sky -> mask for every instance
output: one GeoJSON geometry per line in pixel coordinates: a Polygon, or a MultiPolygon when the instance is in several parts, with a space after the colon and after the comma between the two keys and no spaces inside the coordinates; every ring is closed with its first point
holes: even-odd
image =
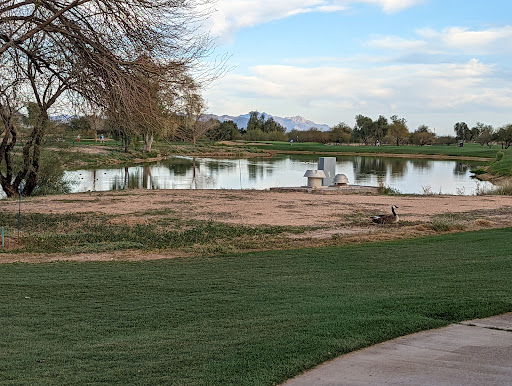
{"type": "Polygon", "coordinates": [[[424,123],[439,135],[452,133],[455,122],[465,122],[471,127],[480,122],[499,127],[512,121],[512,0],[219,0],[207,25],[216,42],[216,55],[227,54],[227,73],[206,87],[204,94],[210,113],[236,115],[257,111],[283,117],[300,115],[317,123],[332,125],[342,122],[354,126],[356,115],[361,114],[377,119],[381,115],[405,118],[411,132],[424,123]]]}

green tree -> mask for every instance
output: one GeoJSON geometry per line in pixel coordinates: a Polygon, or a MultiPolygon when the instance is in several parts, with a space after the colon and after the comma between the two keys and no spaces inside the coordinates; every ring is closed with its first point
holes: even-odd
{"type": "Polygon", "coordinates": [[[500,128],[496,134],[496,139],[501,142],[501,145],[502,149],[507,149],[511,146],[512,142],[512,124],[508,124],[500,128]]]}
{"type": "Polygon", "coordinates": [[[255,111],[251,111],[250,114],[249,120],[246,128],[247,132],[257,130],[259,130],[263,132],[264,126],[264,116],[262,113],[260,117],[259,112],[255,111]]]}
{"type": "Polygon", "coordinates": [[[367,146],[369,142],[374,135],[374,127],[372,119],[368,117],[359,114],[355,117],[356,121],[356,124],[354,128],[354,135],[356,139],[362,142],[367,146]]]}
{"type": "Polygon", "coordinates": [[[456,138],[452,136],[447,135],[445,136],[441,136],[436,138],[435,143],[441,145],[446,145],[448,146],[452,144],[456,144],[457,142],[456,138]]]}
{"type": "Polygon", "coordinates": [[[222,141],[235,140],[241,137],[237,125],[235,122],[228,120],[229,121],[220,122],[206,133],[207,138],[213,141],[222,141]]]}
{"type": "Polygon", "coordinates": [[[382,142],[384,137],[387,135],[389,128],[388,120],[383,116],[381,114],[378,119],[373,122],[372,132],[373,130],[373,138],[375,142],[376,145],[377,143],[378,142],[382,142]]]}
{"type": "Polygon", "coordinates": [[[457,140],[464,142],[469,141],[471,137],[471,132],[466,123],[464,122],[457,122],[454,126],[454,130],[456,137],[457,140]]]}
{"type": "Polygon", "coordinates": [[[469,130],[469,141],[476,141],[482,130],[484,125],[480,122],[477,122],[477,125],[473,127],[469,130]]]}
{"type": "Polygon", "coordinates": [[[477,128],[479,133],[475,140],[478,143],[482,146],[487,145],[490,149],[492,146],[492,142],[494,141],[496,133],[492,125],[486,125],[480,122],[478,122],[476,127],[472,129],[473,132],[473,129],[477,128]]]}
{"type": "Polygon", "coordinates": [[[340,143],[350,143],[353,134],[353,130],[350,126],[343,122],[341,122],[331,128],[329,132],[330,136],[330,140],[331,142],[340,143]]]}
{"type": "Polygon", "coordinates": [[[271,117],[266,118],[264,113],[260,114],[256,111],[252,111],[247,125],[247,131],[244,137],[248,140],[278,140],[282,141],[287,139],[286,132],[286,128],[281,125],[277,122],[271,117]]]}
{"type": "Polygon", "coordinates": [[[410,134],[406,122],[407,122],[404,118],[400,118],[396,115],[389,117],[392,122],[389,126],[388,132],[398,147],[401,144],[406,143],[409,138],[410,134]]]}
{"type": "Polygon", "coordinates": [[[416,145],[425,146],[423,145],[431,144],[435,142],[435,133],[431,132],[427,125],[420,125],[417,130],[412,133],[411,136],[411,142],[416,145]]]}
{"type": "Polygon", "coordinates": [[[69,129],[73,131],[78,132],[84,133],[90,130],[91,128],[90,123],[86,117],[78,117],[70,120],[68,124],[69,129]]]}
{"type": "Polygon", "coordinates": [[[330,138],[329,132],[325,132],[321,131],[317,128],[312,128],[302,131],[298,130],[294,130],[288,133],[288,138],[298,142],[310,142],[325,143],[329,142],[330,138]]]}
{"type": "MultiPolygon", "coordinates": [[[[286,132],[286,128],[277,122],[275,121],[273,117],[270,117],[263,121],[263,132],[267,133],[274,132],[279,132],[284,133],[286,132]]],[[[263,113],[262,115],[263,119],[264,119],[263,113]]]]}

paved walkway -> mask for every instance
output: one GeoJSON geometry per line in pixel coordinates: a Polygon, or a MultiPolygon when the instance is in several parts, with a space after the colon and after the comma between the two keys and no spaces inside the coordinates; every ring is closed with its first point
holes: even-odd
{"type": "Polygon", "coordinates": [[[342,356],[319,366],[314,369],[288,381],[283,385],[290,386],[380,385],[476,385],[512,386],[512,312],[504,315],[454,324],[443,328],[423,332],[403,337],[342,356]]]}

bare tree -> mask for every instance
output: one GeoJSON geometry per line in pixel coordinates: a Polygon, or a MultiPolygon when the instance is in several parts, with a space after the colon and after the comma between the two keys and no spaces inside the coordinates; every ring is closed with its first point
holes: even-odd
{"type": "Polygon", "coordinates": [[[200,67],[200,59],[211,52],[212,43],[208,35],[200,32],[200,25],[212,9],[203,6],[209,1],[180,0],[2,0],[0,4],[0,106],[5,135],[0,150],[1,162],[5,162],[8,172],[0,177],[0,181],[8,196],[12,195],[12,188],[25,181],[24,195],[30,194],[37,183],[41,142],[49,116],[49,110],[66,94],[68,101],[83,100],[110,114],[120,124],[135,130],[136,122],[150,126],[155,124],[159,110],[154,103],[148,103],[155,95],[154,84],[159,89],[182,87],[189,80],[185,75],[193,69],[204,79],[218,73],[200,67]],[[12,119],[14,112],[19,111],[18,100],[36,101],[40,110],[39,118],[23,146],[23,166],[16,176],[9,163],[17,137],[12,119]]]}
{"type": "Polygon", "coordinates": [[[90,127],[94,133],[94,141],[97,142],[98,140],[98,131],[103,129],[104,125],[104,120],[102,116],[98,112],[94,112],[85,116],[86,119],[90,126],[90,127]]]}
{"type": "Polygon", "coordinates": [[[205,114],[207,107],[205,102],[201,95],[190,90],[185,97],[185,102],[184,131],[183,136],[191,140],[194,144],[211,129],[213,128],[215,124],[205,118],[205,114]]]}

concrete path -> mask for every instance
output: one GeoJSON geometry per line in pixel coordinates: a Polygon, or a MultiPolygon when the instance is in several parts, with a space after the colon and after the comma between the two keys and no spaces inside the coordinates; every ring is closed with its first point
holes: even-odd
{"type": "Polygon", "coordinates": [[[512,312],[504,315],[454,324],[443,328],[423,332],[403,337],[342,356],[319,366],[314,369],[288,381],[283,385],[290,386],[379,385],[470,385],[481,386],[485,385],[512,386],[512,312]]]}

